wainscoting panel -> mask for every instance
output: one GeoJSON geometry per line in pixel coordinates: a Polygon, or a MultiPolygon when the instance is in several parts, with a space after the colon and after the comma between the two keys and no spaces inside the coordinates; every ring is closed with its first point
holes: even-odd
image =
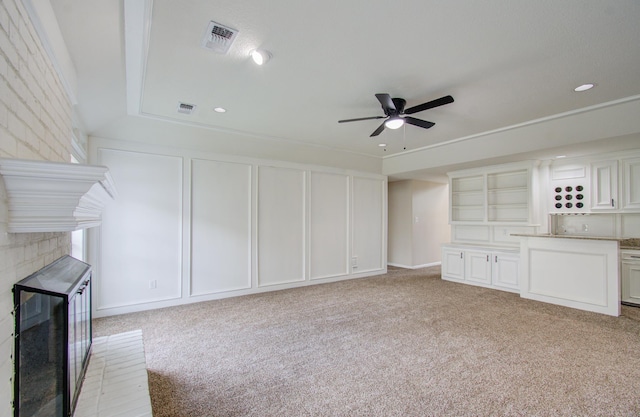
{"type": "Polygon", "coordinates": [[[386,222],[384,209],[386,196],[386,181],[375,178],[353,176],[353,208],[352,215],[353,229],[352,272],[357,273],[379,270],[384,268],[383,260],[386,249],[386,222]]]}
{"type": "Polygon", "coordinates": [[[258,286],[266,286],[296,282],[305,280],[305,188],[305,180],[306,172],[299,169],[259,166],[258,173],[258,286]]]}
{"type": "Polygon", "coordinates": [[[345,275],[349,273],[348,253],[349,226],[348,222],[349,204],[349,179],[348,175],[317,172],[311,171],[310,176],[310,240],[310,279],[318,279],[345,275]]]}
{"type": "Polygon", "coordinates": [[[88,230],[88,260],[94,267],[94,318],[302,286],[382,274],[386,271],[387,178],[378,174],[272,160],[264,160],[92,137],[90,148],[90,163],[109,167],[119,194],[105,209],[102,226],[88,230]]]}
{"type": "Polygon", "coordinates": [[[241,289],[251,288],[251,165],[234,163],[193,159],[191,174],[192,187],[191,200],[191,295],[202,295],[241,289]]]}
{"type": "Polygon", "coordinates": [[[118,198],[106,206],[102,215],[100,265],[94,299],[97,310],[181,298],[181,285],[183,162],[181,157],[159,155],[107,149],[98,149],[98,163],[109,167],[118,191],[118,198]]]}

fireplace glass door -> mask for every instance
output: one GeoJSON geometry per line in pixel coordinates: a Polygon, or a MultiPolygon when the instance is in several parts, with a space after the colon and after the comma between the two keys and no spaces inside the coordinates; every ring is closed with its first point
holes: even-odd
{"type": "Polygon", "coordinates": [[[90,266],[69,256],[65,256],[14,285],[14,298],[16,306],[15,378],[14,415],[18,417],[55,416],[65,417],[72,415],[88,361],[91,344],[91,326],[90,287],[91,270],[90,266]]]}

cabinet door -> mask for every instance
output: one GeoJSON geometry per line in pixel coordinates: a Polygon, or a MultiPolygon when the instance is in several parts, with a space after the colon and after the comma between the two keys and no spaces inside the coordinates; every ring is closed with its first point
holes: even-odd
{"type": "Polygon", "coordinates": [[[631,263],[623,262],[622,265],[621,296],[622,301],[640,305],[640,263],[631,263]]]}
{"type": "Polygon", "coordinates": [[[461,249],[447,248],[443,248],[442,253],[442,279],[460,280],[460,281],[464,280],[464,275],[465,271],[464,266],[464,253],[461,249]]]}
{"type": "Polygon", "coordinates": [[[492,269],[492,284],[498,286],[513,289],[519,289],[519,256],[515,254],[506,254],[494,253],[492,261],[493,264],[492,269]]]}
{"type": "Polygon", "coordinates": [[[591,210],[615,210],[618,204],[617,197],[617,181],[618,173],[617,168],[618,166],[617,161],[601,161],[603,162],[591,163],[591,169],[592,205],[591,210]]]}
{"type": "Polygon", "coordinates": [[[490,260],[491,256],[490,252],[478,251],[466,251],[465,268],[465,278],[469,281],[485,284],[491,284],[491,264],[490,260]]]}
{"type": "Polygon", "coordinates": [[[622,209],[636,211],[640,210],[640,158],[633,158],[633,159],[622,160],[623,170],[623,196],[622,209]]]}

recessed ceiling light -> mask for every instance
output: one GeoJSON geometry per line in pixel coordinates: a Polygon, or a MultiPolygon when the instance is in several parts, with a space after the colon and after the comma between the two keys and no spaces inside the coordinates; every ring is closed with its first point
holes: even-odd
{"type": "Polygon", "coordinates": [[[257,49],[250,52],[250,55],[254,62],[258,65],[262,65],[269,61],[272,57],[271,53],[265,50],[259,49],[257,49]]]}
{"type": "Polygon", "coordinates": [[[388,145],[384,143],[381,143],[377,145],[380,147],[385,147],[388,145]]]}
{"type": "Polygon", "coordinates": [[[559,159],[566,158],[566,155],[558,155],[554,158],[559,159]]]}
{"type": "Polygon", "coordinates": [[[587,84],[583,84],[575,88],[574,91],[579,92],[586,91],[593,88],[596,85],[592,83],[585,83],[587,84]]]}
{"type": "Polygon", "coordinates": [[[225,108],[219,107],[217,107],[213,109],[215,112],[220,113],[225,113],[227,110],[225,108]]]}

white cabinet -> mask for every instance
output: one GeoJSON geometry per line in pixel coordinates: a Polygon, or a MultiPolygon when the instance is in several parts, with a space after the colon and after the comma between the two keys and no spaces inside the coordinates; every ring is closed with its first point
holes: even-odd
{"type": "Polygon", "coordinates": [[[591,210],[616,210],[618,207],[618,161],[600,161],[591,164],[591,210]]]}
{"type": "Polygon", "coordinates": [[[476,247],[471,247],[451,245],[442,247],[442,279],[454,281],[515,292],[519,292],[519,251],[476,247]]]}
{"type": "Polygon", "coordinates": [[[640,211],[640,157],[620,159],[620,165],[618,160],[610,160],[595,162],[591,163],[591,182],[592,200],[591,209],[594,211],[614,210],[624,212],[636,212],[640,211]]]}
{"type": "Polygon", "coordinates": [[[624,303],[630,303],[636,305],[640,305],[640,251],[621,251],[621,301],[624,303]]]}
{"type": "Polygon", "coordinates": [[[451,280],[464,280],[465,271],[464,264],[464,251],[460,249],[443,247],[442,252],[442,274],[443,278],[446,277],[451,280]]]}
{"type": "Polygon", "coordinates": [[[515,253],[514,254],[508,253],[493,253],[492,280],[492,284],[500,287],[512,289],[518,291],[519,289],[519,271],[520,259],[519,254],[515,253]]]}
{"type": "Polygon", "coordinates": [[[628,211],[640,211],[640,157],[636,158],[622,159],[622,209],[628,211]]]}
{"type": "Polygon", "coordinates": [[[466,252],[465,265],[465,276],[466,280],[481,284],[490,285],[491,283],[491,256],[490,252],[470,250],[466,252]]]}

